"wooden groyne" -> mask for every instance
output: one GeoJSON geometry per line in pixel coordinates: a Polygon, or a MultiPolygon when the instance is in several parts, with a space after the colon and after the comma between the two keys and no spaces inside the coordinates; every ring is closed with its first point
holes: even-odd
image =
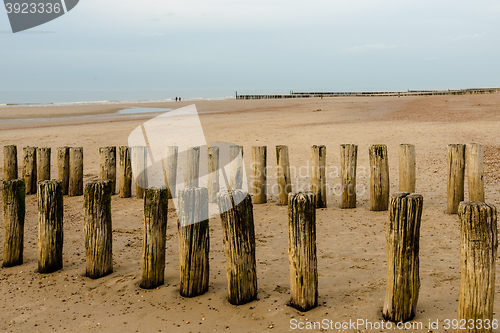
{"type": "Polygon", "coordinates": [[[236,91],[236,99],[246,100],[251,99],[279,99],[300,98],[346,97],[392,97],[415,96],[427,96],[450,95],[458,95],[477,94],[494,93],[498,92],[500,88],[467,88],[469,89],[451,90],[452,89],[444,90],[409,90],[405,91],[373,92],[295,92],[291,91],[290,94],[259,95],[239,95],[236,91]]]}
{"type": "MultiPolygon", "coordinates": [[[[487,321],[490,328],[470,330],[466,332],[489,332],[498,324],[493,311],[495,288],[495,264],[498,246],[497,211],[495,206],[484,202],[484,186],[476,180],[483,180],[483,146],[479,144],[455,145],[448,146],[449,165],[448,170],[448,203],[455,203],[457,198],[463,198],[464,166],[468,167],[469,196],[477,201],[459,202],[461,276],[458,297],[458,319],[477,324],[475,328],[487,321]]],[[[423,195],[405,192],[390,194],[387,145],[371,145],[369,149],[371,181],[371,210],[377,211],[388,210],[386,229],[387,266],[374,269],[387,269],[387,284],[382,316],[386,321],[405,322],[417,315],[420,286],[419,253],[421,216],[423,209],[423,195]]],[[[314,191],[292,191],[288,147],[280,144],[276,149],[281,196],[286,194],[287,198],[277,204],[288,205],[288,213],[280,209],[280,219],[286,221],[288,214],[288,244],[290,299],[288,304],[303,313],[318,306],[320,270],[316,244],[316,215],[317,201],[321,194],[322,175],[316,175],[314,191]]],[[[258,213],[254,219],[254,208],[250,194],[242,189],[225,191],[219,189],[217,198],[223,236],[214,236],[215,243],[224,243],[228,298],[229,304],[240,305],[259,300],[258,293],[269,286],[258,287],[257,271],[258,255],[255,232],[267,218],[258,213]]],[[[188,187],[178,192],[178,226],[180,285],[179,294],[184,297],[195,297],[210,290],[210,265],[218,266],[220,262],[210,262],[210,236],[209,203],[208,188],[198,188],[199,147],[192,147],[186,168],[190,173],[188,187]]],[[[85,243],[86,277],[93,279],[104,278],[113,272],[112,185],[113,179],[87,181],[84,192],[83,238],[85,243]]],[[[159,188],[143,188],[144,218],[140,287],[159,293],[165,281],[165,269],[172,270],[173,265],[165,252],[165,243],[172,247],[172,241],[165,236],[168,214],[168,198],[170,190],[163,186],[159,188]]],[[[37,183],[38,209],[38,273],[51,274],[63,268],[64,201],[62,180],[45,180],[37,183]]],[[[23,257],[26,204],[34,205],[34,200],[26,200],[26,181],[24,177],[2,181],[3,221],[3,268],[24,265],[23,257]]],[[[357,144],[342,144],[341,148],[342,178],[346,180],[341,189],[354,199],[340,208],[355,208],[356,188],[346,183],[356,183],[357,144]]],[[[414,145],[404,144],[404,154],[400,155],[400,178],[411,179],[411,190],[416,186],[413,171],[415,164],[414,145]]],[[[311,149],[312,166],[321,170],[327,165],[325,145],[313,145],[311,149]]],[[[267,174],[254,172],[253,176],[260,189],[266,189],[267,174]]],[[[267,159],[254,153],[255,170],[267,164],[267,159]]],[[[346,242],[343,234],[331,234],[331,241],[346,242]]],[[[4,150],[8,156],[17,155],[12,147],[4,150]]],[[[258,146],[254,151],[265,152],[267,146],[258,146]]],[[[83,157],[77,166],[83,175],[83,157]]],[[[232,156],[240,156],[241,146],[232,146],[239,153],[232,156]]],[[[83,156],[83,148],[69,148],[76,150],[83,156]]],[[[34,168],[32,177],[36,179],[38,170],[34,168]]],[[[120,168],[119,173],[125,173],[127,168],[120,168]]],[[[70,157],[70,169],[75,165],[70,157]]],[[[110,163],[102,168],[114,168],[110,163]]],[[[121,271],[118,262],[115,270],[121,271]]],[[[381,306],[373,303],[373,308],[381,306]]]]}

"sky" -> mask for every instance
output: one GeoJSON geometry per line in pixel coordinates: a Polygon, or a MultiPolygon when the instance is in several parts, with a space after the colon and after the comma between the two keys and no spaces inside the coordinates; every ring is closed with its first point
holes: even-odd
{"type": "Polygon", "coordinates": [[[416,1],[374,0],[266,0],[181,0],[80,0],[79,4],[70,12],[52,21],[24,32],[13,34],[5,11],[0,10],[0,90],[215,89],[226,89],[243,93],[261,89],[277,90],[372,91],[447,89],[500,86],[500,5],[499,1],[425,0],[416,1]]]}

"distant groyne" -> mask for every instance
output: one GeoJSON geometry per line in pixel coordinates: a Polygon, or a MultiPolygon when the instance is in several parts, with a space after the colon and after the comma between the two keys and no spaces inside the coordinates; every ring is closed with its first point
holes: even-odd
{"type": "Polygon", "coordinates": [[[399,92],[395,91],[387,92],[295,92],[291,91],[290,94],[260,95],[239,95],[236,91],[236,99],[242,99],[246,100],[251,99],[286,99],[291,98],[336,97],[391,97],[398,96],[396,97],[409,96],[425,96],[448,95],[456,95],[477,94],[494,93],[498,92],[500,88],[467,88],[469,89],[451,90],[452,89],[444,90],[411,90],[399,92]]]}

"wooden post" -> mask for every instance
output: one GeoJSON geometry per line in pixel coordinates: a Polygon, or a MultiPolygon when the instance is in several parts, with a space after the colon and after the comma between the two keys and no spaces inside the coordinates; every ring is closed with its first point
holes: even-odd
{"type": "Polygon", "coordinates": [[[3,240],[3,267],[9,267],[19,265],[23,263],[23,251],[25,212],[25,198],[26,192],[24,179],[4,180],[2,192],[3,198],[3,229],[4,233],[3,240]]]}
{"type": "Polygon", "coordinates": [[[412,144],[399,144],[399,191],[402,192],[415,193],[416,189],[416,178],[415,167],[416,169],[415,146],[412,144]]]}
{"type": "Polygon", "coordinates": [[[176,197],[176,188],[177,176],[178,146],[167,146],[166,149],[166,166],[165,164],[166,171],[167,187],[169,190],[169,198],[176,197]]]}
{"type": "Polygon", "coordinates": [[[3,147],[4,155],[4,180],[11,180],[16,179],[18,178],[18,174],[17,151],[17,146],[13,145],[8,145],[3,147]]]}
{"type": "Polygon", "coordinates": [[[133,176],[135,181],[136,187],[136,198],[144,198],[144,191],[147,187],[147,146],[135,146],[131,148],[131,153],[133,176]]]}
{"type": "Polygon", "coordinates": [[[116,194],[116,147],[100,147],[99,150],[99,156],[100,168],[99,179],[105,179],[110,180],[111,182],[112,195],[116,194]]]}
{"type": "Polygon", "coordinates": [[[373,211],[384,211],[388,209],[389,201],[389,172],[387,152],[387,145],[372,145],[369,147],[370,167],[370,209],[373,211]]]}
{"type": "Polygon", "coordinates": [[[68,194],[69,185],[70,161],[69,155],[70,147],[57,147],[57,179],[62,181],[62,192],[64,196],[68,194]]]}
{"type": "Polygon", "coordinates": [[[458,320],[465,320],[468,324],[470,319],[476,324],[474,329],[468,330],[459,330],[459,332],[492,332],[491,325],[493,318],[493,314],[495,287],[495,265],[498,244],[497,235],[497,211],[495,206],[480,202],[461,202],[459,206],[460,230],[461,243],[460,247],[461,267],[461,275],[458,305],[458,320]],[[485,323],[488,319],[490,329],[486,329],[485,323]],[[483,329],[479,329],[479,320],[482,324],[483,329]]]}
{"type": "Polygon", "coordinates": [[[128,146],[120,146],[119,149],[119,196],[122,198],[127,198],[131,197],[132,193],[131,185],[132,183],[132,171],[130,157],[130,151],[128,146]]]}
{"type": "Polygon", "coordinates": [[[208,175],[207,180],[208,198],[209,202],[213,203],[217,202],[217,195],[220,189],[219,182],[219,147],[215,146],[211,146],[213,147],[208,147],[208,175]]]}
{"type": "Polygon", "coordinates": [[[483,160],[484,148],[482,144],[472,143],[466,145],[466,153],[467,175],[468,181],[469,201],[478,201],[485,202],[484,183],[483,160]]]}
{"type": "Polygon", "coordinates": [[[278,189],[278,205],[288,205],[288,195],[291,191],[291,185],[290,170],[288,148],[286,145],[277,145],[276,149],[277,171],[276,172],[278,189]]]}
{"type": "Polygon", "coordinates": [[[464,200],[464,189],[465,167],[465,145],[461,144],[450,144],[447,148],[447,176],[448,174],[447,183],[447,214],[457,214],[458,212],[459,203],[464,200]]]}
{"type": "Polygon", "coordinates": [[[70,168],[69,181],[68,196],[78,196],[83,195],[83,147],[70,147],[69,153],[70,159],[70,168]]]}
{"type": "Polygon", "coordinates": [[[37,187],[37,175],[36,152],[36,147],[24,147],[22,152],[23,166],[23,170],[22,174],[25,181],[26,194],[32,194],[36,193],[37,187]]]}
{"type": "Polygon", "coordinates": [[[156,288],[164,283],[165,259],[165,248],[168,210],[168,190],[165,188],[150,188],[145,190],[144,199],[144,225],[141,270],[141,278],[140,287],[147,289],[156,288]]]}
{"type": "Polygon", "coordinates": [[[326,187],[326,147],[323,145],[319,146],[313,145],[311,151],[311,191],[316,194],[316,198],[317,208],[327,208],[326,187]]]}
{"type": "Polygon", "coordinates": [[[36,154],[37,160],[36,165],[37,163],[37,181],[46,180],[50,180],[51,178],[51,148],[47,147],[40,147],[42,148],[37,148],[37,152],[36,154]]]}
{"type": "Polygon", "coordinates": [[[356,183],[357,161],[357,156],[358,146],[354,144],[341,144],[340,148],[341,164],[341,186],[342,190],[341,199],[341,208],[356,208],[356,183]]]}
{"type": "Polygon", "coordinates": [[[84,232],[86,255],[86,276],[93,279],[99,278],[112,273],[113,269],[112,252],[112,229],[111,206],[111,182],[108,180],[95,180],[85,185],[84,200],[84,232]]]}
{"type": "Polygon", "coordinates": [[[290,291],[291,297],[290,305],[301,311],[308,311],[318,305],[318,276],[316,246],[316,195],[312,192],[303,192],[296,194],[289,193],[288,208],[288,247],[290,291]]]}
{"type": "Polygon", "coordinates": [[[242,189],[243,179],[243,147],[238,145],[232,145],[229,147],[230,163],[230,189],[242,189]]]}
{"type": "Polygon", "coordinates": [[[186,162],[184,178],[184,188],[191,188],[198,187],[199,183],[199,179],[200,157],[200,147],[198,146],[196,147],[192,147],[186,150],[186,162]]]}
{"type": "Polygon", "coordinates": [[[267,146],[252,146],[252,185],[253,197],[252,195],[253,204],[261,204],[267,202],[267,176],[266,172],[267,162],[267,146]]]}
{"type": "Polygon", "coordinates": [[[50,273],[63,268],[63,202],[62,181],[58,180],[46,180],[38,182],[38,269],[39,273],[50,273]]]}
{"type": "Polygon", "coordinates": [[[257,295],[257,281],[256,268],[255,245],[255,235],[253,213],[253,206],[250,197],[246,191],[242,190],[232,190],[218,193],[218,204],[221,217],[221,221],[226,261],[226,269],[228,284],[228,299],[231,304],[236,305],[244,304],[256,299],[257,295]],[[234,207],[233,202],[240,202],[234,207]]]}
{"type": "Polygon", "coordinates": [[[420,284],[419,269],[419,243],[421,218],[423,203],[423,198],[421,194],[396,193],[391,196],[389,215],[386,225],[387,269],[387,283],[385,300],[383,310],[383,319],[395,322],[405,322],[414,318],[418,300],[420,284]]]}
{"type": "Polygon", "coordinates": [[[179,259],[180,265],[180,294],[185,297],[193,297],[203,294],[208,291],[209,283],[209,250],[210,246],[209,231],[208,196],[208,190],[205,188],[187,188],[179,191],[178,206],[179,207],[178,216],[179,259]]]}

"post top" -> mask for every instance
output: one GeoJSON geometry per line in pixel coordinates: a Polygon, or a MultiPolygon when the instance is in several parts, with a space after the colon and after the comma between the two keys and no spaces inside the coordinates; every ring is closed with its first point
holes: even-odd
{"type": "Polygon", "coordinates": [[[50,184],[54,183],[52,184],[58,184],[58,183],[62,184],[62,181],[60,180],[53,179],[51,180],[41,180],[36,183],[39,185],[50,184]]]}
{"type": "Polygon", "coordinates": [[[102,184],[106,184],[111,183],[111,180],[105,179],[95,179],[97,180],[93,180],[88,183],[87,182],[87,186],[89,185],[102,184]]]}
{"type": "Polygon", "coordinates": [[[476,207],[481,209],[482,208],[491,208],[496,209],[496,207],[494,205],[485,203],[486,202],[474,201],[461,201],[459,205],[459,211],[468,207],[476,207]]]}
{"type": "Polygon", "coordinates": [[[408,192],[395,192],[390,195],[392,199],[393,198],[403,198],[411,194],[408,192]]]}
{"type": "Polygon", "coordinates": [[[25,182],[24,178],[16,178],[18,179],[7,180],[3,180],[3,184],[5,185],[8,184],[19,183],[23,183],[25,182]]]}
{"type": "Polygon", "coordinates": [[[307,200],[311,200],[316,198],[316,194],[314,192],[310,191],[301,191],[297,193],[288,193],[288,201],[289,203],[293,201],[291,200],[303,200],[301,201],[307,200]]]}

